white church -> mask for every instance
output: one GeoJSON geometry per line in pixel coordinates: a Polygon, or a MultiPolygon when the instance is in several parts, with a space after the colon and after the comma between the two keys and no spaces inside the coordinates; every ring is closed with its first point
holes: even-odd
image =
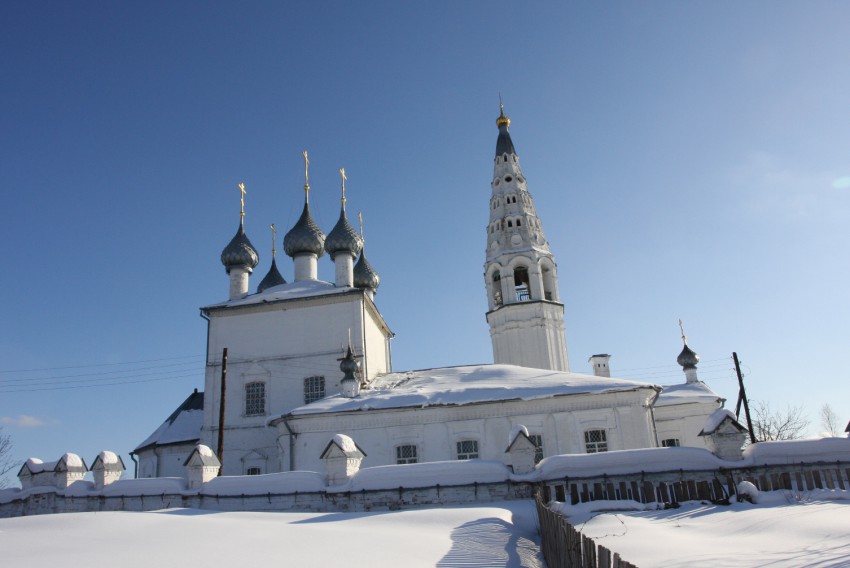
{"type": "Polygon", "coordinates": [[[230,281],[228,301],[200,308],[209,328],[204,392],[194,391],[167,420],[132,452],[140,477],[185,477],[184,462],[199,441],[220,453],[223,475],[252,475],[294,470],[323,471],[321,456],[334,434],[349,435],[364,455],[362,467],[423,462],[476,459],[504,461],[510,433],[523,425],[536,447],[536,461],[549,456],[668,446],[707,447],[701,432],[707,418],[725,402],[697,378],[698,355],[685,344],[678,358],[686,380],[668,387],[610,377],[609,355],[590,356],[593,375],[570,372],[557,269],[509,133],[510,119],[502,111],[496,122],[498,128],[486,240],[484,275],[494,364],[395,372],[390,353],[391,330],[374,301],[381,279],[366,257],[362,238],[346,217],[344,176],[339,220],[326,236],[310,212],[308,162],[305,154],[304,211],[283,239],[283,248],[294,264],[293,283],[282,278],[273,254],[270,268],[252,294],[250,277],[260,258],[243,229],[244,206],[237,232],[220,256],[230,281]],[[317,279],[317,264],[325,252],[335,266],[334,283],[317,279]]]}

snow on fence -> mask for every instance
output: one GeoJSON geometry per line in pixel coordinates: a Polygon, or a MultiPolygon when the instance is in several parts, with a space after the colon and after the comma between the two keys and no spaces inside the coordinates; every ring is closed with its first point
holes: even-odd
{"type": "Polygon", "coordinates": [[[614,553],[602,545],[596,545],[594,540],[582,534],[570,524],[564,516],[546,507],[538,494],[535,499],[539,522],[542,544],[542,550],[547,566],[551,568],[636,568],[633,564],[621,559],[618,553],[614,553]]]}
{"type": "Polygon", "coordinates": [[[723,468],[697,471],[681,469],[674,471],[644,472],[622,475],[598,475],[547,481],[543,483],[548,500],[574,504],[602,500],[632,500],[644,503],[673,503],[691,500],[702,500],[716,502],[728,501],[730,496],[736,495],[736,489],[741,481],[750,482],[761,491],[788,490],[797,493],[823,489],[847,491],[850,486],[850,461],[837,461],[775,465],[766,465],[735,468],[723,468]]]}

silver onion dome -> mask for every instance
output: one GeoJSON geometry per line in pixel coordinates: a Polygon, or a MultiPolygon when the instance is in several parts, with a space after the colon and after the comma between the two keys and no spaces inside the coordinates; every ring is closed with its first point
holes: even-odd
{"type": "Polygon", "coordinates": [[[353,269],[353,286],[359,288],[365,288],[375,290],[380,286],[380,278],[378,274],[368,261],[365,255],[365,248],[361,252],[360,258],[353,269]]]}
{"type": "Polygon", "coordinates": [[[270,269],[258,285],[257,292],[261,293],[267,289],[279,285],[286,284],[286,281],[277,268],[275,259],[273,257],[270,269]]]}
{"type": "Polygon", "coordinates": [[[332,259],[339,253],[348,253],[355,259],[360,252],[363,245],[361,238],[356,231],[348,221],[344,207],[341,210],[339,219],[337,223],[328,235],[325,241],[324,246],[325,251],[330,255],[332,259]]]}
{"type": "Polygon", "coordinates": [[[309,204],[305,202],[303,212],[293,228],[285,235],[283,242],[285,252],[288,256],[293,257],[303,254],[314,254],[318,257],[322,256],[324,252],[325,235],[314,221],[310,213],[309,204]]]}
{"type": "Polygon", "coordinates": [[[241,222],[236,234],[231,240],[221,253],[221,261],[229,275],[232,268],[237,267],[244,267],[252,269],[259,263],[259,256],[256,250],[251,243],[244,231],[242,223],[241,222]]]}
{"type": "Polygon", "coordinates": [[[700,359],[699,355],[691,349],[685,344],[682,351],[677,358],[677,363],[685,369],[695,369],[700,359]]]}

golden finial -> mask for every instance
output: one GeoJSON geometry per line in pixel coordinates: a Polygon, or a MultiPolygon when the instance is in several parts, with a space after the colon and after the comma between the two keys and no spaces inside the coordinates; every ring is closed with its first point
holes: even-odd
{"type": "Polygon", "coordinates": [[[345,193],[345,183],[347,179],[344,167],[339,170],[341,177],[341,187],[342,195],[341,199],[342,207],[344,208],[346,200],[345,193]]]}
{"type": "Polygon", "coordinates": [[[309,165],[308,152],[305,150],[303,154],[305,169],[305,183],[304,187],[305,193],[305,201],[309,202],[309,192],[310,188],[309,183],[309,165]]]}
{"type": "Polygon", "coordinates": [[[684,345],[687,345],[687,340],[683,327],[683,323],[681,319],[678,320],[680,329],[682,334],[682,338],[684,345]]]}
{"type": "Polygon", "coordinates": [[[511,120],[505,115],[504,110],[504,106],[501,99],[501,94],[499,94],[500,104],[500,115],[497,119],[496,123],[498,128],[504,125],[509,128],[511,120]]]}
{"type": "Polygon", "coordinates": [[[241,193],[240,198],[240,221],[244,220],[244,197],[246,193],[245,184],[240,182],[237,186],[241,193]]]}
{"type": "Polygon", "coordinates": [[[362,212],[358,212],[358,214],[360,233],[361,241],[364,241],[363,234],[363,219],[362,212]]]}
{"type": "Polygon", "coordinates": [[[275,243],[276,239],[276,228],[274,223],[270,224],[270,228],[272,235],[272,252],[273,260],[276,254],[276,247],[275,243]]]}

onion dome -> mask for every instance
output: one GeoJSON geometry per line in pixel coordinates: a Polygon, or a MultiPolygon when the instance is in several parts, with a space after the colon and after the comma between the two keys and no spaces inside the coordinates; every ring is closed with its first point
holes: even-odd
{"type": "Polygon", "coordinates": [[[236,234],[224,249],[221,254],[221,261],[229,275],[231,268],[238,267],[244,267],[252,269],[259,263],[259,256],[256,250],[251,243],[244,231],[242,223],[241,222],[236,234]]]}
{"type": "Polygon", "coordinates": [[[345,357],[341,359],[340,368],[344,375],[342,381],[352,381],[356,380],[354,373],[358,371],[359,365],[356,360],[351,346],[349,346],[345,357]]]}
{"type": "Polygon", "coordinates": [[[271,266],[268,272],[261,281],[258,286],[257,292],[261,293],[267,289],[279,285],[286,284],[286,281],[277,268],[275,259],[273,257],[271,266]]]}
{"type": "Polygon", "coordinates": [[[324,252],[324,248],[325,236],[313,219],[310,213],[309,207],[309,203],[305,201],[303,212],[293,228],[285,235],[283,243],[285,252],[288,256],[293,257],[303,254],[314,254],[319,258],[324,252]]]}
{"type": "Polygon", "coordinates": [[[327,237],[324,244],[325,251],[330,255],[332,259],[339,253],[349,253],[353,259],[359,254],[362,248],[363,244],[362,240],[350,223],[347,218],[344,206],[341,209],[339,220],[327,237]]]}
{"type": "Polygon", "coordinates": [[[678,364],[683,367],[684,370],[695,369],[698,362],[699,362],[700,358],[698,354],[689,348],[687,344],[685,344],[677,359],[678,364]]]}
{"type": "Polygon", "coordinates": [[[510,120],[504,113],[504,109],[503,105],[500,105],[500,116],[497,118],[496,123],[499,130],[499,136],[498,134],[495,156],[499,157],[505,154],[516,154],[509,132],[510,120]]]}
{"type": "Polygon", "coordinates": [[[365,288],[375,290],[380,286],[380,278],[378,274],[368,261],[365,255],[365,248],[361,252],[360,257],[353,269],[353,286],[359,288],[365,288]]]}

